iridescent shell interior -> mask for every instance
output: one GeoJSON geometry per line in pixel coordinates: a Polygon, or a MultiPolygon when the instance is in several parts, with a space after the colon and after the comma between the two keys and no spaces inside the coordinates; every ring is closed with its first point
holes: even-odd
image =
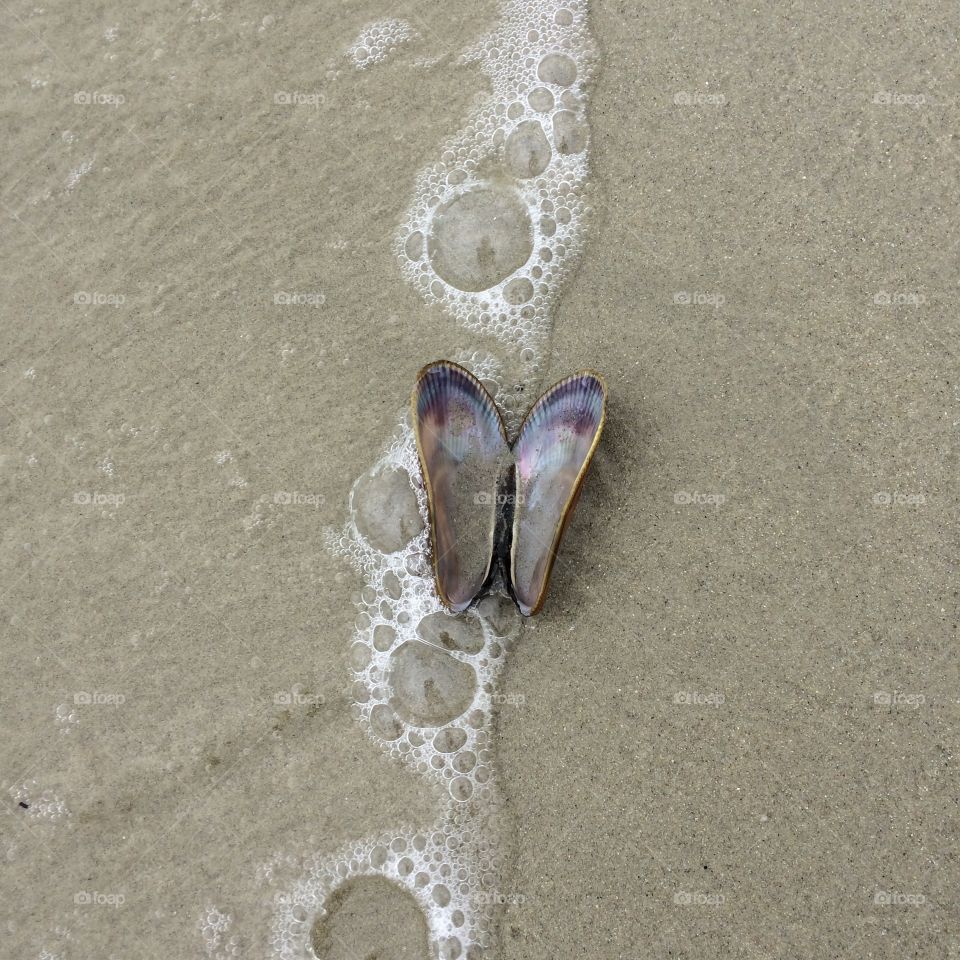
{"type": "Polygon", "coordinates": [[[464,611],[491,581],[495,564],[500,564],[518,607],[526,617],[539,611],[545,599],[552,567],[567,523],[600,435],[605,417],[606,388],[600,376],[587,371],[567,378],[548,390],[529,411],[511,451],[497,406],[479,381],[466,369],[447,361],[437,361],[420,371],[412,398],[414,432],[427,493],[437,589],[442,602],[455,612],[464,611]]]}
{"type": "Polygon", "coordinates": [[[515,598],[523,614],[528,616],[539,611],[544,601],[551,571],[567,521],[579,494],[579,490],[600,436],[605,416],[606,387],[598,375],[586,371],[567,378],[554,386],[537,401],[522,425],[514,450],[516,465],[516,500],[511,557],[511,577],[515,598]]]}
{"type": "Polygon", "coordinates": [[[437,589],[442,601],[455,612],[465,609],[480,592],[491,569],[497,513],[498,489],[511,460],[505,429],[494,401],[476,378],[465,369],[447,361],[440,361],[422,369],[413,392],[413,424],[428,498],[437,589]]]}

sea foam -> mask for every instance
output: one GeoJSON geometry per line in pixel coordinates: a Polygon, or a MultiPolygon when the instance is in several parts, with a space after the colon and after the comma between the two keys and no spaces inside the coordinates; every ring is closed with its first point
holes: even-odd
{"type": "MultiPolygon", "coordinates": [[[[474,959],[495,953],[504,877],[493,733],[505,656],[521,630],[520,616],[505,597],[489,597],[461,616],[448,615],[438,600],[432,578],[426,502],[409,418],[403,413],[378,462],[354,484],[344,529],[328,533],[328,547],[351,563],[363,580],[349,656],[356,720],[383,752],[419,773],[433,790],[437,806],[431,818],[311,855],[297,880],[277,895],[272,936],[274,955],[285,960],[313,956],[313,929],[324,918],[333,893],[360,877],[383,877],[411,893],[426,918],[433,957],[474,959]]],[[[501,0],[497,27],[466,50],[463,61],[480,63],[491,89],[415,181],[411,203],[396,234],[395,249],[403,276],[430,302],[438,303],[476,342],[455,357],[489,386],[510,425],[515,426],[542,374],[558,294],[583,248],[589,145],[586,100],[595,61],[585,0],[501,0]]]]}

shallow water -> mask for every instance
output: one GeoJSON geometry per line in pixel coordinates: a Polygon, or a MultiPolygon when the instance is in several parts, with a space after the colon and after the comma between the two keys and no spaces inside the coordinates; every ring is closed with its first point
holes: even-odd
{"type": "MultiPolygon", "coordinates": [[[[612,391],[607,429],[554,573],[548,606],[500,659],[488,723],[499,801],[463,862],[497,861],[493,877],[470,888],[501,958],[796,955],[951,956],[958,875],[954,857],[956,457],[955,186],[947,177],[956,122],[955,13],[807,6],[787,11],[593,3],[589,20],[600,70],[589,89],[590,171],[582,222],[571,209],[568,264],[509,350],[496,338],[530,302],[526,284],[504,282],[499,312],[418,280],[409,257],[420,178],[492,93],[488,74],[458,56],[501,23],[496,4],[316,5],[273,9],[199,1],[189,6],[11,7],[4,39],[3,296],[0,401],[4,517],[0,565],[3,944],[16,956],[273,956],[280,896],[347,845],[427,828],[453,796],[384,752],[357,721],[353,675],[399,644],[367,583],[337,552],[355,490],[396,434],[417,369],[432,358],[478,357],[516,419],[542,385],[587,365],[604,372],[612,391]],[[370,67],[354,66],[362,31],[388,17],[409,22],[409,36],[370,67]],[[358,607],[375,601],[371,661],[353,648],[358,607]]],[[[330,922],[298,933],[329,957],[424,957],[430,932],[413,900],[363,880],[334,897],[330,922]]],[[[404,513],[368,509],[355,521],[380,552],[422,534],[412,487],[404,513]]],[[[452,247],[432,263],[467,290],[506,271],[518,256],[507,242],[465,276],[452,247]]],[[[403,722],[463,704],[454,675],[439,700],[424,701],[416,662],[399,704],[403,722]]],[[[505,149],[506,177],[539,170],[543,142],[528,126],[505,149]]],[[[486,607],[487,630],[510,633],[512,619],[486,607]]],[[[559,118],[565,150],[579,145],[583,129],[559,118]]],[[[429,591],[409,595],[416,613],[431,612],[429,591]]],[[[506,191],[501,175],[480,163],[477,175],[506,191]]],[[[448,635],[431,621],[420,632],[431,643],[448,635]]]]}

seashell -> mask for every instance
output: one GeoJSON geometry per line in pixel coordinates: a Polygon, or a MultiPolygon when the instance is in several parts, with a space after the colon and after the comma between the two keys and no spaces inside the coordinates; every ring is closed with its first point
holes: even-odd
{"type": "Polygon", "coordinates": [[[516,501],[510,562],[510,581],[514,597],[524,617],[538,613],[545,600],[549,579],[562,537],[581,490],[582,484],[599,441],[605,418],[606,388],[600,375],[587,371],[566,378],[548,390],[533,406],[522,423],[514,449],[516,468],[516,501]]]}
{"type": "Polygon", "coordinates": [[[470,372],[451,362],[439,361],[421,369],[412,396],[412,415],[419,458],[428,500],[434,571],[440,601],[456,613],[467,608],[483,589],[491,570],[497,509],[496,494],[502,471],[510,467],[510,454],[505,427],[493,399],[470,372]]]}
{"type": "Polygon", "coordinates": [[[412,420],[428,504],[436,589],[443,604],[457,613],[499,585],[508,590],[524,617],[538,613],[545,602],[550,576],[564,532],[600,438],[605,418],[606,387],[601,376],[588,370],[563,379],[544,393],[527,414],[512,447],[492,396],[470,372],[451,361],[436,361],[420,370],[412,395],[412,420]]]}

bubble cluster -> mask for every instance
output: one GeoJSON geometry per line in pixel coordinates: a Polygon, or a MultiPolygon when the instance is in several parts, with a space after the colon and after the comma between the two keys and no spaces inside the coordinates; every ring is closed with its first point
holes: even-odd
{"type": "Polygon", "coordinates": [[[309,946],[315,938],[313,929],[327,919],[327,906],[333,893],[350,881],[366,877],[381,877],[410,892],[427,919],[434,957],[444,960],[477,960],[495,941],[493,913],[487,904],[496,903],[497,875],[494,867],[497,851],[485,832],[476,830],[470,817],[465,815],[462,805],[450,803],[436,829],[392,831],[345,845],[331,857],[318,857],[309,863],[302,879],[292,889],[278,897],[274,942],[279,956],[290,959],[314,956],[309,946]]]}
{"type": "Polygon", "coordinates": [[[594,50],[586,25],[586,2],[514,2],[501,2],[501,23],[464,54],[464,60],[478,62],[491,81],[492,94],[477,106],[464,127],[442,146],[440,158],[418,175],[412,203],[397,234],[395,248],[404,275],[428,301],[439,303],[471,332],[494,336],[522,357],[525,379],[535,381],[550,330],[550,314],[562,282],[578,257],[582,244],[589,135],[585,112],[587,87],[593,74],[594,50]]]}
{"type": "Polygon", "coordinates": [[[210,960],[232,960],[241,956],[241,947],[238,937],[230,932],[233,921],[230,915],[221,911],[213,905],[208,905],[200,917],[199,927],[204,946],[205,953],[210,960]]]}
{"type": "Polygon", "coordinates": [[[65,801],[55,794],[53,790],[41,788],[36,780],[31,780],[9,788],[8,792],[14,803],[22,809],[27,817],[33,820],[55,822],[69,815],[70,812],[65,801]]]}
{"type": "Polygon", "coordinates": [[[79,719],[76,710],[72,709],[67,703],[61,703],[55,709],[55,718],[59,731],[63,735],[67,735],[71,733],[79,723],[79,719]]]}
{"type": "Polygon", "coordinates": [[[358,70],[385,61],[393,55],[401,45],[419,39],[419,33],[408,21],[395,18],[389,18],[366,25],[348,49],[347,55],[358,70]]]}
{"type": "MultiPolygon", "coordinates": [[[[500,887],[496,822],[499,806],[494,777],[491,736],[498,683],[509,644],[519,631],[519,617],[509,600],[491,596],[475,609],[457,617],[448,613],[436,597],[429,558],[426,500],[421,483],[413,433],[405,416],[376,466],[356,482],[350,496],[350,516],[341,533],[327,532],[328,547],[351,562],[365,582],[355,599],[359,611],[348,659],[353,678],[353,712],[369,736],[389,755],[418,771],[440,793],[439,816],[428,829],[409,827],[350,844],[331,855],[317,855],[298,883],[278,897],[273,941],[277,957],[309,957],[314,925],[325,918],[328,898],[348,881],[361,877],[384,877],[411,892],[425,914],[437,957],[471,957],[490,944],[494,929],[493,891],[500,887]]],[[[478,353],[457,357],[481,376],[497,375],[498,367],[493,358],[478,353]]]]}
{"type": "MultiPolygon", "coordinates": [[[[276,895],[272,944],[281,960],[314,956],[315,933],[328,917],[332,897],[348,883],[362,877],[382,877],[411,893],[426,917],[433,958],[477,960],[494,944],[501,900],[500,803],[495,777],[492,739],[504,658],[520,631],[520,617],[510,600],[494,594],[456,617],[439,603],[433,580],[426,500],[409,416],[404,414],[378,462],[354,484],[344,529],[327,532],[327,547],[350,562],[363,580],[348,661],[353,681],[353,712],[364,731],[387,754],[420,774],[437,794],[437,810],[429,826],[403,826],[311,857],[297,879],[276,895]]],[[[538,383],[556,298],[582,247],[589,138],[584,102],[595,59],[583,0],[501,0],[499,25],[465,52],[463,60],[479,62],[490,81],[492,91],[473,111],[464,127],[443,145],[440,158],[417,176],[413,200],[394,242],[404,277],[476,336],[495,337],[496,351],[464,351],[452,358],[472,371],[493,395],[509,427],[516,424],[530,400],[524,388],[538,383]]],[[[363,47],[363,62],[373,62],[375,46],[364,34],[351,49],[363,47]]]]}
{"type": "MultiPolygon", "coordinates": [[[[391,443],[375,467],[355,483],[350,500],[350,518],[340,535],[328,534],[328,546],[349,560],[366,583],[355,599],[359,611],[349,657],[354,683],[354,710],[359,721],[386,752],[422,773],[453,799],[493,801],[490,722],[494,706],[493,697],[509,639],[520,627],[515,610],[505,622],[499,602],[491,604],[486,615],[476,609],[457,616],[448,613],[436,595],[432,574],[426,503],[412,430],[404,416],[391,443]],[[391,542],[389,551],[372,542],[361,521],[370,513],[370,496],[376,497],[376,512],[382,526],[408,531],[405,543],[391,542]],[[385,475],[405,484],[405,495],[383,498],[368,480],[385,475]],[[495,626],[490,618],[493,613],[502,618],[495,626]]],[[[462,358],[481,373],[492,371],[472,358],[462,358]]]]}

